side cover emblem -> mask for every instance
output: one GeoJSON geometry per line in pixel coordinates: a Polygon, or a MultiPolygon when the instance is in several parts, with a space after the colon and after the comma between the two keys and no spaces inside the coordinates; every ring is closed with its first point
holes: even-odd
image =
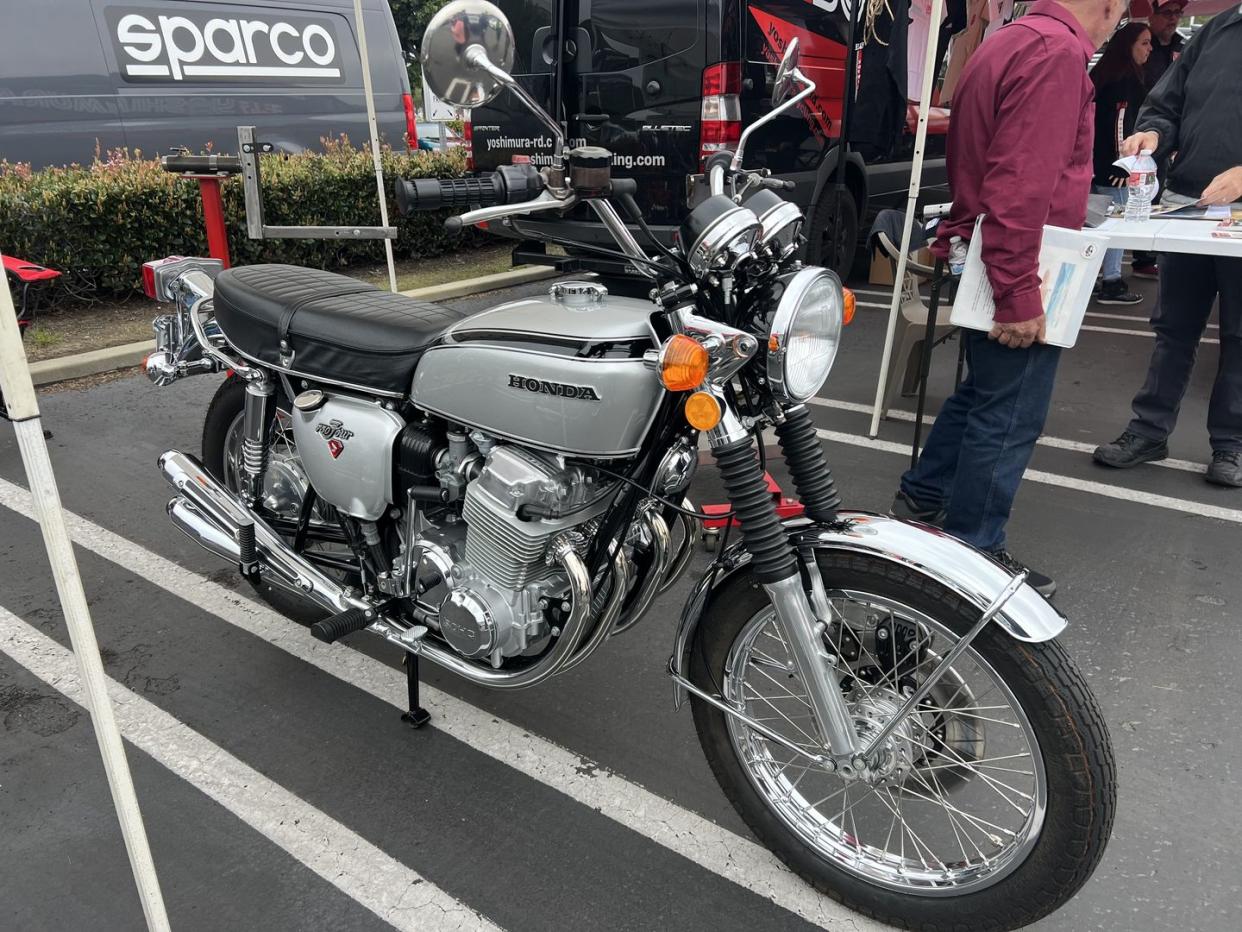
{"type": "Polygon", "coordinates": [[[329,452],[333,459],[339,458],[345,447],[344,441],[349,440],[354,436],[354,432],[343,427],[342,422],[338,419],[334,419],[326,423],[318,423],[315,428],[316,433],[324,437],[327,443],[329,452]]]}
{"type": "Polygon", "coordinates": [[[597,402],[602,401],[594,387],[569,384],[533,378],[515,374],[509,374],[508,387],[524,390],[530,392],[597,402]]]}

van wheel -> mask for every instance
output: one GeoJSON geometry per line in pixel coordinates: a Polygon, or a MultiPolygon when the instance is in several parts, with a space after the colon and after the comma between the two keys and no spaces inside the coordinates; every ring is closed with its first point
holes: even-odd
{"type": "Polygon", "coordinates": [[[814,226],[810,233],[807,251],[808,261],[835,271],[845,282],[853,271],[858,242],[859,221],[857,204],[851,192],[847,189],[839,194],[833,184],[823,192],[814,212],[813,222],[814,226]]]}

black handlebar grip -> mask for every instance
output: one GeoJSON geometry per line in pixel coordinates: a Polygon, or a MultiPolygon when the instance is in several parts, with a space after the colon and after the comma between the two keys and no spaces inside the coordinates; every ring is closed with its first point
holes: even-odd
{"type": "Polygon", "coordinates": [[[395,185],[395,194],[398,208],[403,215],[418,211],[428,211],[444,208],[465,210],[474,207],[492,206],[506,201],[503,184],[499,176],[493,173],[479,176],[449,179],[417,179],[413,181],[398,180],[395,185]]]}
{"type": "Polygon", "coordinates": [[[221,155],[204,155],[173,154],[161,156],[161,168],[170,173],[231,175],[238,174],[242,171],[240,158],[235,156],[221,155]]]}

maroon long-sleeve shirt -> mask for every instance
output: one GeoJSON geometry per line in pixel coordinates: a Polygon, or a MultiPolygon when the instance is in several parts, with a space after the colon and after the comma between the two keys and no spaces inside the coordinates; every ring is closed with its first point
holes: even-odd
{"type": "Polygon", "coordinates": [[[954,98],[947,151],[947,169],[954,206],[948,218],[940,224],[934,249],[943,259],[953,236],[971,239],[977,217],[985,213],[983,258],[994,294],[996,322],[1016,323],[1042,315],[1038,259],[1044,224],[1079,229],[1084,222],[1093,169],[1094,90],[1085,66],[1096,47],[1074,15],[1053,0],[1041,0],[1022,18],[1003,27],[981,44],[969,62],[954,98]]]}

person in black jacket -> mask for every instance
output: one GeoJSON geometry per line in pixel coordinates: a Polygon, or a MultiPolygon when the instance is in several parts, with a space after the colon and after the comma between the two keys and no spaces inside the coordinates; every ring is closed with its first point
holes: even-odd
{"type": "MultiPolygon", "coordinates": [[[[1124,468],[1168,457],[1167,437],[1173,430],[1207,321],[1219,297],[1219,361],[1207,417],[1212,456],[1205,479],[1220,486],[1242,487],[1242,258],[1168,252],[1160,255],[1160,291],[1152,322],[1156,341],[1146,381],[1132,402],[1134,417],[1118,439],[1095,450],[1094,460],[1109,467],[1124,468]]],[[[1236,7],[1213,18],[1188,44],[1150,94],[1137,122],[1137,132],[1122,144],[1125,155],[1152,148],[1159,163],[1177,155],[1170,167],[1165,201],[1172,204],[1224,205],[1242,201],[1242,83],[1236,79],[1242,72],[1242,9],[1236,7]]]]}
{"type": "MultiPolygon", "coordinates": [[[[1133,134],[1140,108],[1148,92],[1143,70],[1152,49],[1152,34],[1147,24],[1135,21],[1127,24],[1112,36],[1090,76],[1096,88],[1093,191],[1112,195],[1117,203],[1124,203],[1127,173],[1112,164],[1120,157],[1122,142],[1133,134]]],[[[1123,249],[1108,249],[1103,262],[1103,281],[1097,299],[1098,303],[1113,305],[1134,305],[1142,302],[1142,296],[1131,292],[1122,276],[1123,249]]]]}

